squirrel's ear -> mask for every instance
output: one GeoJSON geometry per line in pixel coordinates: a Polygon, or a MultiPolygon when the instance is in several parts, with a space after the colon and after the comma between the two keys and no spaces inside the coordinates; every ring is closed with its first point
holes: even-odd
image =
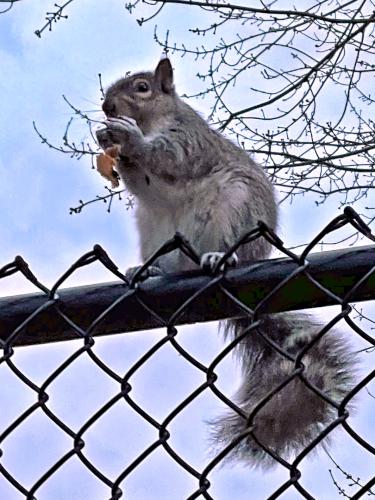
{"type": "Polygon", "coordinates": [[[171,93],[174,91],[173,76],[173,70],[170,61],[167,57],[163,57],[160,61],[157,66],[154,73],[156,82],[159,88],[165,93],[171,93]]]}

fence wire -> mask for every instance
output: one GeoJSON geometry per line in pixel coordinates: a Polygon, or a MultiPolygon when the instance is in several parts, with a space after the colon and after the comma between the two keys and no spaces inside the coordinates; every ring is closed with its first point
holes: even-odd
{"type": "MultiPolygon", "coordinates": [[[[323,237],[336,232],[345,225],[350,225],[372,243],[375,239],[368,227],[353,209],[346,208],[343,214],[332,220],[298,255],[287,249],[279,238],[262,223],[242,237],[223,257],[212,273],[203,276],[201,271],[170,277],[166,285],[162,278],[144,279],[144,274],[160,256],[176,250],[182,251],[195,263],[199,264],[199,258],[191,243],[178,234],[166,243],[128,280],[100,246],[82,256],[49,288],[39,281],[21,256],[0,269],[0,280],[20,272],[38,290],[38,294],[0,299],[0,346],[3,351],[0,368],[6,368],[27,388],[35,394],[35,402],[18,414],[6,428],[0,428],[0,473],[18,497],[33,500],[40,498],[43,486],[70,461],[77,459],[108,491],[106,498],[113,500],[127,497],[127,481],[148,458],[161,449],[190,477],[195,486],[187,497],[212,499],[210,475],[215,468],[220,467],[235,444],[228,446],[206,462],[205,467],[199,470],[187,461],[170,443],[174,420],[203,393],[210,391],[227,406],[236,407],[218,387],[216,370],[221,363],[234,349],[240,340],[233,340],[206,366],[179,343],[177,325],[244,315],[256,322],[263,313],[330,305],[340,306],[340,311],[329,323],[326,330],[339,321],[345,321],[354,335],[362,338],[370,349],[375,346],[374,337],[350,317],[353,301],[375,299],[375,247],[368,247],[354,281],[349,269],[344,273],[342,262],[348,267],[342,253],[333,261],[329,259],[313,267],[314,250],[323,237]],[[125,464],[119,476],[111,478],[85,454],[86,439],[92,427],[119,402],[124,403],[157,432],[158,437],[141,451],[135,459],[125,464]],[[138,372],[146,369],[151,359],[168,344],[178,357],[205,376],[205,381],[191,392],[160,422],[132,398],[132,381],[138,372]],[[91,415],[79,429],[75,431],[49,407],[52,385],[78,358],[86,356],[118,386],[117,393],[91,415]],[[27,485],[6,465],[7,441],[35,414],[40,411],[71,440],[71,448],[54,461],[32,485],[27,485]],[[123,377],[94,352],[95,336],[156,327],[163,328],[166,334],[138,358],[123,377]],[[83,342],[41,384],[37,384],[13,362],[16,346],[37,344],[76,338],[83,342]],[[239,270],[231,270],[225,265],[229,257],[240,247],[259,238],[265,238],[285,256],[274,273],[267,263],[250,266],[245,275],[239,270]],[[78,269],[99,262],[120,280],[106,288],[106,293],[97,293],[100,285],[66,290],[63,285],[78,269]],[[161,290],[155,283],[164,283],[161,290]]],[[[300,453],[290,461],[278,460],[289,476],[268,498],[277,498],[287,491],[294,491],[295,498],[315,498],[301,483],[301,464],[335,428],[339,427],[371,456],[375,458],[375,445],[357,433],[348,423],[353,398],[375,379],[375,369],[360,379],[339,406],[336,418],[300,453]]],[[[357,482],[357,490],[351,497],[338,487],[338,493],[348,498],[357,499],[365,495],[374,495],[375,475],[364,484],[357,482]]],[[[303,381],[299,360],[301,353],[294,356],[295,370],[289,378],[299,377],[303,381]]],[[[280,380],[274,391],[276,395],[286,381],[280,380]]],[[[319,397],[324,397],[317,388],[310,386],[319,397]]],[[[191,428],[186,433],[194,440],[191,428]]],[[[258,410],[268,401],[261,401],[258,410]]],[[[356,265],[358,255],[351,261],[356,265]]],[[[28,447],[27,438],[22,446],[28,447]]],[[[248,498],[257,498],[250,493],[248,498]]]]}

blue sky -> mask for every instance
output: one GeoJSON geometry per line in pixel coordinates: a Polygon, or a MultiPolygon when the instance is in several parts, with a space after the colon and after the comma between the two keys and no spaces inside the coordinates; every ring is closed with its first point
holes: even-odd
{"type": "MultiPolygon", "coordinates": [[[[36,135],[31,122],[54,144],[59,145],[71,112],[61,96],[66,95],[73,104],[96,118],[100,117],[100,96],[97,73],[102,73],[105,86],[126,72],[153,68],[162,53],[153,40],[153,21],[140,28],[136,21],[142,10],[131,16],[117,0],[93,3],[88,0],[77,0],[68,7],[68,21],[62,20],[39,39],[33,33],[43,25],[44,12],[53,8],[53,3],[35,0],[16,4],[8,14],[0,15],[1,107],[0,117],[1,225],[1,266],[21,254],[41,281],[49,286],[81,255],[99,242],[123,270],[139,262],[136,230],[132,210],[126,211],[122,203],[115,203],[109,215],[103,203],[92,204],[79,215],[69,215],[69,208],[104,192],[105,181],[92,169],[88,158],[77,160],[47,148],[36,135]]],[[[156,434],[125,405],[116,405],[87,435],[85,453],[113,480],[140,448],[156,438],[156,434]]],[[[73,445],[39,410],[4,442],[3,462],[26,487],[30,487],[48,467],[73,445]]],[[[49,406],[74,429],[78,429],[106,401],[120,389],[84,355],[51,385],[49,406]]],[[[168,346],[134,377],[136,399],[161,420],[185,395],[203,381],[202,377],[184,363],[168,346]]],[[[123,486],[128,498],[140,500],[186,498],[198,485],[162,452],[158,450],[123,486]]],[[[200,469],[206,464],[207,421],[221,410],[214,396],[206,395],[191,405],[176,423],[172,443],[185,458],[200,469]]],[[[248,499],[250,490],[255,500],[266,498],[287,476],[281,469],[265,475],[238,466],[213,472],[211,495],[217,500],[248,499]]],[[[44,500],[101,500],[109,497],[108,489],[93,477],[75,458],[52,477],[38,492],[38,498],[44,500]]],[[[317,208],[314,199],[307,197],[282,208],[280,234],[290,245],[306,242],[327,222],[339,213],[337,199],[317,208]]],[[[164,333],[157,331],[116,336],[96,341],[95,352],[119,374],[124,374],[134,361],[164,333]]],[[[77,340],[56,345],[17,349],[12,360],[40,385],[52,371],[81,345],[77,340]]],[[[0,429],[4,428],[22,411],[35,402],[35,396],[3,364],[0,368],[2,410],[0,416],[0,429]]],[[[180,333],[181,343],[207,364],[222,346],[214,324],[184,327],[180,333]]],[[[355,477],[360,476],[366,483],[374,469],[375,462],[343,433],[337,433],[335,455],[355,477]]],[[[323,453],[304,466],[304,484],[318,498],[336,498],[338,493],[329,478],[328,469],[332,464],[323,453]]],[[[157,18],[160,32],[170,27],[171,36],[193,38],[186,29],[208,17],[201,10],[172,7],[157,18]]],[[[202,85],[195,77],[201,66],[192,59],[180,59],[177,55],[172,59],[180,92],[194,92],[202,85]]],[[[355,424],[374,443],[374,401],[364,394],[355,424]]],[[[113,280],[113,276],[97,264],[78,272],[67,282],[67,286],[113,280]]],[[[0,282],[0,296],[36,291],[24,279],[16,276],[0,282]]],[[[229,359],[222,365],[223,387],[231,395],[238,375],[229,359]]],[[[24,498],[0,476],[0,499],[11,500],[24,498]]],[[[86,125],[77,119],[72,126],[72,139],[90,140],[86,125]]],[[[204,114],[208,114],[207,103],[200,101],[191,103],[204,114]]],[[[283,499],[295,500],[296,492],[283,494],[283,499]]],[[[345,485],[342,477],[337,471],[337,478],[345,485]]]]}

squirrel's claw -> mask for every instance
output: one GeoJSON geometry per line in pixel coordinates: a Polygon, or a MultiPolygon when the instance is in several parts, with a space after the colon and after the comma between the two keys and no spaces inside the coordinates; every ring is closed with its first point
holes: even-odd
{"type": "MultiPolygon", "coordinates": [[[[224,252],[207,252],[202,255],[200,263],[200,267],[205,271],[207,271],[211,273],[215,271],[218,264],[225,254],[224,252]]],[[[238,256],[234,253],[229,256],[226,260],[220,267],[220,271],[223,271],[225,267],[235,267],[238,263],[238,256]]]]}
{"type": "Polygon", "coordinates": [[[107,127],[111,130],[115,130],[121,132],[136,132],[141,135],[142,133],[135,120],[132,118],[125,116],[123,117],[113,118],[109,118],[104,122],[107,127]]]}

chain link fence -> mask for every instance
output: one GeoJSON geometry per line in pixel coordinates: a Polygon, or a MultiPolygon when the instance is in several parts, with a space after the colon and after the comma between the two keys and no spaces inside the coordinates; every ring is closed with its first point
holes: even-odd
{"type": "MultiPolygon", "coordinates": [[[[0,343],[3,353],[0,359],[0,378],[6,391],[9,376],[30,395],[24,407],[11,397],[2,402],[4,418],[0,418],[0,477],[5,489],[4,499],[68,498],[63,496],[46,496],[45,488],[61,470],[69,470],[68,464],[79,461],[87,473],[97,480],[98,488],[96,496],[80,491],[80,500],[106,498],[139,498],[127,494],[127,482],[155,454],[164,453],[189,480],[190,492],[180,498],[225,498],[215,494],[211,475],[222,465],[235,443],[218,452],[216,456],[204,457],[205,465],[198,469],[172,443],[174,425],[190,405],[197,404],[202,394],[208,392],[227,406],[236,407],[219,385],[217,373],[222,363],[228,361],[239,340],[232,340],[208,363],[201,362],[179,340],[179,325],[245,316],[256,323],[263,314],[326,306],[339,306],[338,312],[322,329],[322,336],[336,323],[346,323],[353,336],[361,339],[370,355],[375,343],[372,327],[366,329],[360,321],[353,321],[353,303],[375,299],[375,240],[366,224],[351,208],[346,208],[343,214],[336,218],[306,246],[300,256],[288,250],[277,236],[261,223],[243,237],[225,254],[212,274],[204,274],[200,270],[142,280],[144,273],[161,255],[178,250],[183,252],[198,264],[199,258],[192,245],[179,234],[165,244],[128,280],[100,246],[82,256],[59,278],[51,289],[42,284],[20,256],[0,269],[0,278],[4,280],[18,272],[39,290],[36,294],[0,298],[0,343]],[[133,396],[138,374],[147,370],[155,356],[168,346],[178,359],[205,379],[186,394],[172,409],[164,408],[160,395],[159,413],[162,417],[157,418],[133,396]],[[95,377],[106,377],[116,388],[110,397],[95,408],[81,426],[75,427],[54,410],[53,395],[55,384],[83,357],[96,367],[95,377]],[[115,478],[88,453],[92,433],[108,413],[124,404],[136,419],[133,427],[124,420],[122,429],[128,444],[116,449],[122,470],[115,478]],[[164,330],[156,341],[147,333],[150,345],[134,359],[125,374],[120,375],[94,348],[96,337],[155,328],[164,330]],[[65,343],[73,347],[67,356],[38,383],[14,361],[19,346],[30,346],[72,339],[77,341],[65,343]],[[67,449],[53,457],[37,476],[17,471],[15,465],[25,453],[32,457],[25,468],[32,468],[51,423],[70,443],[67,449]],[[229,269],[225,265],[228,258],[241,246],[258,238],[266,238],[284,257],[229,269]],[[313,253],[314,248],[323,238],[346,225],[351,226],[368,240],[369,245],[327,252],[313,253]],[[64,283],[81,268],[100,262],[118,279],[110,283],[64,289],[64,283]],[[36,438],[21,432],[25,423],[41,413],[48,424],[36,438]],[[155,436],[145,445],[133,444],[141,421],[155,436]],[[16,434],[17,451],[10,447],[16,434]],[[126,447],[135,451],[130,460],[126,447]],[[31,455],[26,449],[34,445],[31,455]]],[[[357,377],[356,385],[337,407],[337,417],[300,453],[291,460],[276,459],[288,476],[267,498],[280,498],[285,492],[293,494],[290,498],[316,498],[303,484],[302,466],[321,441],[325,443],[334,429],[338,427],[368,454],[369,460],[375,458],[375,444],[362,436],[348,424],[352,401],[361,390],[368,389],[375,378],[375,371],[370,368],[367,374],[357,377]]],[[[336,484],[338,495],[355,499],[374,494],[375,476],[362,481],[354,481],[355,491],[351,497],[336,484]]],[[[301,352],[294,355],[295,369],[288,381],[279,381],[271,397],[284,385],[298,376],[301,380],[301,352]]],[[[71,413],[79,412],[86,400],[69,402],[69,389],[60,404],[72,405],[71,413]]],[[[162,388],[157,384],[144,388],[145,394],[154,397],[162,388]]],[[[166,369],[166,379],[174,379],[179,386],[179,374],[166,369]]],[[[194,427],[188,426],[185,439],[195,441],[194,427]]],[[[174,476],[165,478],[161,469],[157,474],[161,481],[175,482],[174,476]]],[[[40,364],[48,363],[48,351],[44,351],[40,364]]],[[[96,379],[87,384],[87,393],[95,387],[96,379]]],[[[67,480],[79,482],[80,478],[67,475],[67,480]]],[[[365,420],[374,420],[374,415],[364,415],[365,420]]],[[[258,411],[268,401],[260,401],[258,411]]],[[[250,492],[248,498],[261,498],[250,492]]],[[[318,396],[325,396],[312,386],[318,396]]],[[[162,498],[156,493],[147,497],[162,498]]],[[[361,407],[355,409],[357,415],[361,413],[361,407]]],[[[251,477],[251,470],[243,472],[251,477]]]]}

